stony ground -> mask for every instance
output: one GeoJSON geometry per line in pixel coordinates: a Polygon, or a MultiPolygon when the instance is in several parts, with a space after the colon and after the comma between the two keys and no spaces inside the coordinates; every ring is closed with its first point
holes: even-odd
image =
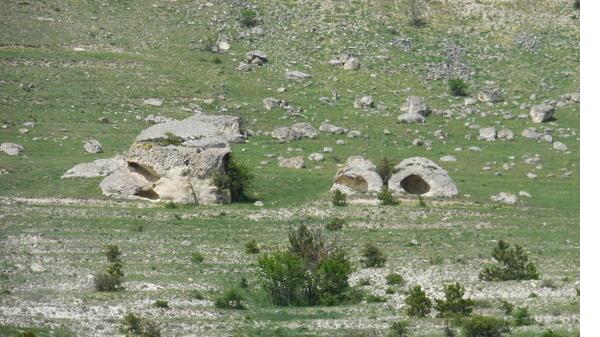
{"type": "MultiPolygon", "coordinates": [[[[547,327],[575,336],[579,329],[579,104],[568,95],[579,91],[579,14],[568,1],[429,1],[421,29],[409,26],[401,1],[115,1],[8,1],[0,2],[0,142],[23,145],[21,156],[0,155],[0,335],[17,336],[18,327],[37,327],[39,335],[116,336],[123,314],[133,311],[156,320],[165,336],[342,336],[363,333],[383,335],[390,323],[404,317],[404,290],[418,283],[435,298],[445,282],[460,281],[476,301],[476,312],[502,317],[501,299],[529,308],[537,323],[513,329],[513,336],[539,336],[547,327]],[[149,114],[182,119],[196,110],[240,116],[254,134],[247,143],[233,145],[233,153],[257,176],[250,193],[265,206],[249,204],[168,209],[163,205],[116,202],[103,198],[98,188],[99,179],[59,179],[73,165],[122,153],[149,123],[144,120],[149,114]],[[335,307],[279,308],[268,304],[255,278],[256,256],[244,253],[244,243],[255,238],[266,252],[285,245],[287,227],[303,221],[322,225],[335,216],[345,218],[349,225],[338,233],[340,243],[348,249],[356,267],[351,282],[388,301],[335,307]],[[426,156],[444,167],[457,184],[460,196],[450,201],[428,201],[425,209],[409,198],[396,207],[357,205],[341,208],[329,207],[331,181],[339,164],[352,155],[362,155],[376,162],[386,156],[396,163],[409,156],[426,156]],[[477,280],[477,272],[491,260],[490,251],[500,238],[524,246],[542,274],[539,281],[489,283],[477,280]],[[101,293],[93,291],[92,275],[104,266],[102,250],[106,244],[118,244],[124,252],[125,292],[101,293]],[[356,132],[280,143],[267,134],[275,128],[305,121],[317,128],[324,121],[356,132]],[[249,279],[247,311],[216,310],[212,301],[228,286],[237,284],[243,276],[249,279]],[[409,95],[421,96],[433,111],[425,124],[398,124],[399,109],[409,95]],[[385,268],[365,269],[359,265],[359,249],[366,240],[376,241],[390,257],[385,268]],[[555,120],[536,125],[529,117],[530,106],[547,102],[556,106],[555,120]],[[249,50],[265,51],[270,61],[247,72],[236,70],[249,50]],[[480,128],[491,127],[511,129],[515,140],[478,140],[480,128]],[[463,77],[469,86],[467,100],[448,94],[447,79],[463,77]],[[359,70],[349,70],[327,64],[342,53],[350,53],[362,63],[359,70]],[[387,295],[383,277],[393,271],[403,275],[408,284],[387,295]],[[497,103],[477,103],[478,92],[491,86],[499,89],[505,99],[497,103]],[[242,8],[251,8],[260,15],[256,28],[245,27],[238,22],[242,8]],[[280,168],[276,157],[305,156],[305,169],[280,168]],[[498,205],[489,199],[501,191],[519,195],[516,206],[498,205]],[[285,73],[291,69],[311,74],[310,80],[300,83],[286,80],[285,73]],[[293,108],[265,109],[264,98],[286,99],[293,108]],[[102,153],[87,154],[82,145],[93,138],[103,145],[102,153]],[[355,108],[355,98],[373,96],[373,108],[355,108]],[[228,41],[230,49],[220,53],[211,52],[217,41],[228,41]],[[200,265],[192,263],[191,252],[201,252],[206,260],[200,265]],[[154,308],[153,301],[167,299],[170,309],[154,308]],[[315,151],[325,155],[322,163],[307,160],[315,151]],[[540,135],[529,139],[521,133],[532,127],[540,135]],[[190,294],[197,289],[206,299],[198,300],[190,294]],[[440,161],[452,155],[457,161],[440,161]]],[[[411,333],[416,336],[442,336],[443,319],[411,319],[411,333]]]]}

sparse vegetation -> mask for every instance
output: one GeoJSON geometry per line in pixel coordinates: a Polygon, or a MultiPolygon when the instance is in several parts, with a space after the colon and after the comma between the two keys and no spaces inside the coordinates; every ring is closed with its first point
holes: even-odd
{"type": "Polygon", "coordinates": [[[404,321],[398,321],[391,324],[389,330],[387,337],[403,337],[408,336],[408,326],[409,326],[408,322],[404,321]]]}
{"type": "Polygon", "coordinates": [[[524,280],[538,279],[539,275],[535,266],[528,258],[522,247],[516,244],[512,249],[511,245],[500,239],[497,246],[492,250],[492,255],[499,265],[489,266],[485,268],[479,275],[482,280],[491,281],[524,280]]]}
{"type": "Polygon", "coordinates": [[[387,258],[380,248],[376,246],[373,242],[369,241],[364,246],[362,250],[362,262],[364,266],[368,268],[375,267],[384,267],[387,258]]]}
{"type": "Polygon", "coordinates": [[[242,26],[247,27],[253,27],[257,25],[258,23],[258,15],[254,10],[250,9],[242,9],[240,13],[239,21],[242,26]]]}
{"type": "Polygon", "coordinates": [[[131,334],[135,336],[146,337],[160,337],[161,335],[158,325],[148,319],[142,318],[138,316],[133,313],[129,313],[125,315],[122,321],[123,327],[123,331],[128,334],[131,334]]]}
{"type": "Polygon", "coordinates": [[[247,195],[247,191],[253,179],[253,176],[248,168],[239,162],[231,154],[225,164],[225,172],[215,174],[213,177],[213,183],[220,191],[229,191],[232,202],[240,202],[250,200],[249,196],[247,195]]]}
{"type": "Polygon", "coordinates": [[[420,285],[417,285],[411,288],[405,301],[407,306],[407,314],[410,316],[423,317],[428,316],[431,311],[432,304],[431,300],[427,297],[426,293],[422,290],[420,285]]]}
{"type": "Polygon", "coordinates": [[[466,82],[462,79],[458,78],[453,78],[448,80],[448,85],[450,93],[455,96],[467,96],[468,94],[467,89],[468,91],[468,86],[466,82]]]}
{"type": "Polygon", "coordinates": [[[234,288],[232,288],[225,291],[222,296],[218,297],[215,301],[215,307],[222,309],[239,309],[237,310],[245,309],[245,306],[243,304],[244,299],[240,291],[234,288]]]}
{"type": "Polygon", "coordinates": [[[258,254],[260,251],[260,249],[256,240],[253,239],[253,240],[247,242],[245,246],[245,252],[248,254],[258,254]]]}
{"type": "Polygon", "coordinates": [[[338,217],[334,218],[333,218],[327,223],[325,228],[330,231],[338,231],[342,229],[346,224],[345,220],[341,218],[336,218],[338,217]]]}
{"type": "Polygon", "coordinates": [[[391,177],[393,173],[393,166],[389,159],[386,157],[384,157],[377,166],[376,169],[377,172],[381,178],[384,186],[387,186],[388,182],[391,177]]]}
{"type": "Polygon", "coordinates": [[[426,8],[426,4],[425,0],[404,0],[405,8],[410,25],[416,27],[420,27],[425,25],[424,13],[426,8]]]}
{"type": "Polygon", "coordinates": [[[386,276],[386,284],[389,285],[404,285],[406,281],[404,279],[400,274],[395,273],[391,273],[386,276]]]}
{"type": "Polygon", "coordinates": [[[333,193],[332,198],[332,202],[333,206],[342,207],[346,206],[347,204],[347,199],[346,194],[345,194],[339,190],[336,189],[333,193]]]}
{"type": "Polygon", "coordinates": [[[509,326],[507,322],[503,320],[488,316],[474,315],[472,317],[464,319],[462,321],[463,332],[465,337],[499,337],[510,332],[509,326]]]}
{"type": "Polygon", "coordinates": [[[97,291],[114,291],[121,290],[124,276],[122,269],[122,263],[120,257],[121,253],[119,248],[115,245],[106,246],[105,255],[109,263],[105,270],[95,274],[94,279],[94,286],[97,291]]]}
{"type": "Polygon", "coordinates": [[[468,298],[464,298],[465,290],[459,282],[445,285],[444,290],[445,300],[436,299],[435,309],[437,310],[440,317],[445,317],[466,316],[471,314],[473,309],[472,308],[474,304],[473,300],[468,298]]]}
{"type": "Polygon", "coordinates": [[[191,255],[191,259],[193,263],[197,264],[201,264],[204,260],[204,256],[202,253],[198,252],[193,252],[191,255]]]}
{"type": "Polygon", "coordinates": [[[390,190],[385,186],[384,186],[377,196],[379,200],[381,205],[386,206],[392,206],[397,205],[399,204],[398,200],[394,197],[390,190]]]}
{"type": "Polygon", "coordinates": [[[157,308],[169,309],[168,301],[164,300],[158,300],[154,302],[153,306],[157,308]]]}
{"type": "Polygon", "coordinates": [[[513,320],[513,324],[516,326],[527,326],[532,324],[536,321],[532,318],[527,307],[520,307],[518,308],[512,312],[513,320]]]}

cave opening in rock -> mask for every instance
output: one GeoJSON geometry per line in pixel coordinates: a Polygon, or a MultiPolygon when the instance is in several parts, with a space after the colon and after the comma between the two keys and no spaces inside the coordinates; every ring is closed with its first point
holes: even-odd
{"type": "Polygon", "coordinates": [[[153,182],[159,181],[160,177],[152,168],[143,166],[137,163],[133,162],[127,162],[130,171],[133,172],[137,173],[141,175],[147,180],[153,182]]]}
{"type": "Polygon", "coordinates": [[[134,194],[135,195],[144,198],[154,200],[158,200],[159,198],[159,196],[154,190],[150,189],[148,190],[142,190],[134,194]]]}
{"type": "Polygon", "coordinates": [[[344,175],[338,177],[335,181],[338,184],[347,186],[352,189],[363,193],[368,191],[368,185],[367,181],[363,178],[359,176],[353,177],[351,177],[344,175]]]}
{"type": "Polygon", "coordinates": [[[407,193],[412,194],[421,195],[427,193],[430,189],[430,185],[423,179],[417,175],[410,175],[401,180],[400,185],[407,193]]]}

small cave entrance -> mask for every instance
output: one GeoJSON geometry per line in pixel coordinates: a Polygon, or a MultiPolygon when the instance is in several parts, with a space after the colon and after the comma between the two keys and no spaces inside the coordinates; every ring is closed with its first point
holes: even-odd
{"type": "Polygon", "coordinates": [[[343,176],[338,177],[335,182],[338,184],[347,186],[356,191],[361,192],[367,192],[368,190],[368,185],[367,181],[363,178],[359,176],[357,177],[350,177],[345,175],[341,175],[343,176]]]}
{"type": "Polygon", "coordinates": [[[159,180],[161,178],[160,177],[152,168],[146,167],[134,162],[127,162],[128,166],[130,170],[131,171],[137,173],[141,175],[147,180],[151,182],[155,182],[159,180]]]}
{"type": "Polygon", "coordinates": [[[158,200],[159,198],[159,196],[154,190],[150,189],[148,190],[142,190],[134,194],[136,196],[152,200],[158,200]]]}
{"type": "Polygon", "coordinates": [[[412,194],[421,195],[426,193],[430,191],[430,186],[424,179],[417,175],[410,175],[401,180],[400,185],[407,193],[412,194]]]}

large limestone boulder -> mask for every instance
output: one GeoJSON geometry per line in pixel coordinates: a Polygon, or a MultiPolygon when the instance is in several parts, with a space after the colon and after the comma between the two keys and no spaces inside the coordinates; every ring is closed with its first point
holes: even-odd
{"type": "Polygon", "coordinates": [[[545,122],[550,120],[554,118],[555,109],[554,107],[548,104],[539,104],[541,105],[536,105],[532,106],[530,110],[530,114],[531,118],[534,123],[540,123],[545,122]]]}
{"type": "Polygon", "coordinates": [[[83,163],[75,166],[64,173],[61,179],[72,178],[89,178],[106,176],[120,169],[126,168],[127,164],[124,155],[118,155],[112,158],[95,160],[90,163],[83,163]]]}
{"type": "Polygon", "coordinates": [[[301,139],[302,135],[297,131],[291,128],[287,127],[277,127],[279,128],[275,128],[271,134],[272,138],[276,139],[281,142],[291,141],[301,139]]]}
{"type": "Polygon", "coordinates": [[[239,118],[230,116],[214,116],[196,115],[186,119],[154,125],[142,131],[127,153],[125,160],[125,167],[119,169],[108,176],[100,183],[100,187],[105,195],[111,198],[159,201],[172,201],[177,203],[200,204],[214,204],[230,202],[229,192],[220,189],[212,183],[214,175],[225,172],[231,151],[228,141],[243,141],[245,137],[239,127],[239,118]]]}
{"type": "Polygon", "coordinates": [[[3,143],[1,144],[0,145],[0,152],[3,152],[8,155],[13,156],[17,156],[21,154],[24,150],[23,146],[13,143],[3,143]]]}
{"type": "Polygon", "coordinates": [[[431,113],[431,109],[425,104],[423,98],[415,96],[410,96],[406,98],[406,102],[402,105],[401,110],[402,111],[408,114],[418,114],[424,117],[426,117],[431,113]]]}
{"type": "Polygon", "coordinates": [[[402,194],[413,194],[420,195],[424,197],[453,197],[458,195],[458,189],[446,171],[434,162],[424,157],[412,157],[404,160],[394,167],[394,173],[391,177],[388,183],[389,188],[393,193],[402,194]]]}
{"type": "Polygon", "coordinates": [[[308,123],[300,122],[302,123],[297,123],[293,124],[291,128],[296,132],[302,136],[300,137],[304,137],[312,139],[316,138],[318,135],[318,130],[308,123]]]}
{"type": "Polygon", "coordinates": [[[374,194],[380,192],[383,186],[383,182],[376,170],[376,166],[370,161],[360,156],[350,156],[347,160],[344,166],[338,170],[334,178],[334,183],[330,190],[332,191],[339,190],[349,196],[360,194],[374,194]]]}

